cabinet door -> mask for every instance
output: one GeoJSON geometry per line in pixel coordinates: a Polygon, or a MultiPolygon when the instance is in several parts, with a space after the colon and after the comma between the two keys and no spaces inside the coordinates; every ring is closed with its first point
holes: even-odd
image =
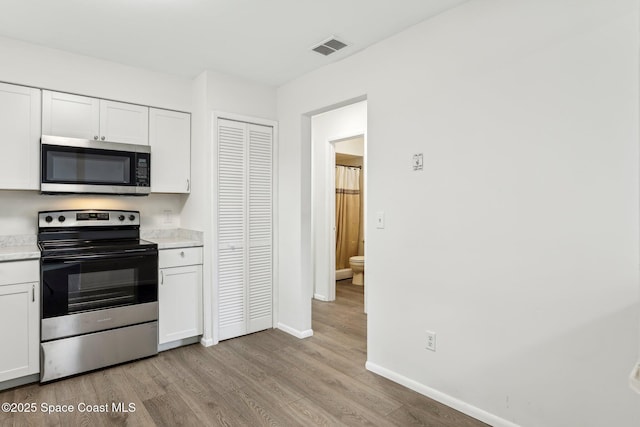
{"type": "Polygon", "coordinates": [[[100,140],[123,143],[143,145],[148,145],[149,107],[112,101],[100,100],[100,140]]]}
{"type": "Polygon", "coordinates": [[[157,193],[190,193],[190,131],[191,127],[190,114],[151,108],[149,112],[149,142],[152,152],[151,191],[157,193]]]}
{"type": "Polygon", "coordinates": [[[0,189],[38,190],[40,174],[39,167],[39,158],[41,118],[41,109],[40,90],[31,88],[7,84],[0,84],[0,150],[3,154],[0,158],[0,189]]]}
{"type": "Polygon", "coordinates": [[[37,282],[20,284],[0,286],[0,339],[3,349],[0,353],[0,382],[38,373],[39,369],[39,287],[37,282]]]}
{"type": "Polygon", "coordinates": [[[87,139],[99,139],[100,134],[99,129],[100,122],[99,117],[99,99],[44,90],[42,94],[43,103],[42,108],[42,133],[48,135],[87,139]]]}
{"type": "Polygon", "coordinates": [[[203,330],[202,309],[202,265],[178,267],[160,269],[160,281],[158,298],[159,302],[159,344],[201,335],[203,330]]]}

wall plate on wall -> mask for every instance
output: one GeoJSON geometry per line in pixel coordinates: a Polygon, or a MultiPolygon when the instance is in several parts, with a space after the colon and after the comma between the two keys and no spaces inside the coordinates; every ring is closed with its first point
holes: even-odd
{"type": "Polygon", "coordinates": [[[415,171],[419,171],[423,170],[423,153],[413,154],[413,170],[415,171]]]}

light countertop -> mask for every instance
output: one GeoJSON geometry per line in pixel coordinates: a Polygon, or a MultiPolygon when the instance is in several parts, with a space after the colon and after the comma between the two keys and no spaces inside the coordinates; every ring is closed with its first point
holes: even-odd
{"type": "Polygon", "coordinates": [[[143,239],[158,244],[158,249],[184,248],[189,247],[194,247],[203,246],[203,243],[201,241],[189,240],[184,238],[178,237],[154,237],[152,238],[148,237],[143,239]]]}
{"type": "MultiPolygon", "coordinates": [[[[141,230],[141,238],[150,242],[157,243],[159,249],[183,248],[203,246],[203,233],[198,231],[183,229],[162,229],[160,230],[141,230]]],[[[35,235],[17,235],[15,236],[0,236],[0,262],[35,259],[40,259],[40,251],[37,245],[37,239],[35,235]]]]}
{"type": "Polygon", "coordinates": [[[161,230],[141,230],[141,238],[148,241],[158,244],[158,249],[168,249],[177,248],[196,247],[203,246],[203,233],[198,231],[183,229],[163,229],[161,230]]]}
{"type": "Polygon", "coordinates": [[[36,259],[40,259],[40,251],[36,243],[24,245],[0,247],[0,262],[21,260],[36,259]]]}

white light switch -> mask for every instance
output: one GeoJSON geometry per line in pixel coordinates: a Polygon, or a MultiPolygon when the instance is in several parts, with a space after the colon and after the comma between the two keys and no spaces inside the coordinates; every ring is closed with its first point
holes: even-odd
{"type": "Polygon", "coordinates": [[[384,213],[383,211],[378,211],[376,214],[376,228],[380,229],[384,229],[385,226],[384,213]]]}
{"type": "Polygon", "coordinates": [[[423,169],[423,153],[413,154],[413,163],[412,161],[414,171],[422,171],[423,169]]]}

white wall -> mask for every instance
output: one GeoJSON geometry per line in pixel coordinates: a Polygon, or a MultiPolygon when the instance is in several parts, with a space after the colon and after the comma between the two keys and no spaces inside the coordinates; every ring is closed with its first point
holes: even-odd
{"type": "Polygon", "coordinates": [[[331,257],[335,257],[335,247],[332,251],[331,245],[334,241],[333,218],[330,211],[330,206],[335,206],[335,191],[329,184],[334,173],[330,156],[334,154],[331,148],[331,142],[340,139],[366,134],[367,124],[367,109],[366,100],[317,115],[312,117],[312,194],[313,251],[314,265],[314,298],[326,301],[334,299],[331,283],[335,276],[328,267],[332,264],[335,269],[335,262],[331,264],[331,257]]]}
{"type": "Polygon", "coordinates": [[[193,184],[191,194],[185,206],[183,217],[186,226],[200,230],[204,230],[209,226],[212,196],[211,180],[212,130],[213,132],[212,114],[216,111],[266,119],[275,120],[277,116],[276,111],[276,90],[272,87],[247,81],[239,78],[211,71],[204,71],[194,81],[192,91],[194,106],[192,117],[193,121],[192,148],[192,178],[193,184]]]}
{"type": "Polygon", "coordinates": [[[0,56],[2,63],[0,70],[0,81],[121,101],[183,111],[191,111],[191,80],[102,60],[35,45],[11,39],[0,37],[0,56]]]}
{"type": "MultiPolygon", "coordinates": [[[[2,61],[0,68],[0,81],[117,100],[191,112],[191,80],[185,79],[34,45],[6,38],[0,38],[0,57],[2,61]]],[[[0,191],[0,235],[33,234],[37,232],[37,214],[38,210],[88,208],[119,208],[141,210],[142,228],[175,228],[181,226],[180,217],[185,196],[164,194],[155,194],[148,197],[112,196],[51,196],[41,195],[36,191],[0,191]]]]}
{"type": "Polygon", "coordinates": [[[0,236],[30,234],[34,236],[37,232],[37,212],[47,210],[70,209],[114,209],[137,210],[141,212],[141,229],[167,229],[181,227],[180,216],[184,202],[182,197],[173,195],[161,195],[153,194],[145,197],[94,195],[41,195],[36,191],[0,191],[0,236]]]}
{"type": "Polygon", "coordinates": [[[532,1],[474,0],[423,23],[351,57],[286,84],[278,89],[278,114],[280,122],[280,183],[302,183],[280,198],[281,226],[281,294],[287,293],[280,306],[280,316],[299,328],[306,328],[312,276],[305,273],[304,246],[312,244],[303,227],[309,220],[309,173],[303,166],[311,148],[304,115],[366,94],[368,102],[368,224],[373,224],[376,210],[386,212],[386,229],[367,229],[368,367],[460,408],[494,425],[552,426],[636,426],[640,424],[640,397],[629,390],[626,378],[638,356],[639,162],[638,137],[638,5],[636,0],[532,1]],[[437,331],[437,353],[424,350],[425,330],[437,331]],[[425,171],[413,173],[411,163],[413,153],[425,154],[425,171]]]}

